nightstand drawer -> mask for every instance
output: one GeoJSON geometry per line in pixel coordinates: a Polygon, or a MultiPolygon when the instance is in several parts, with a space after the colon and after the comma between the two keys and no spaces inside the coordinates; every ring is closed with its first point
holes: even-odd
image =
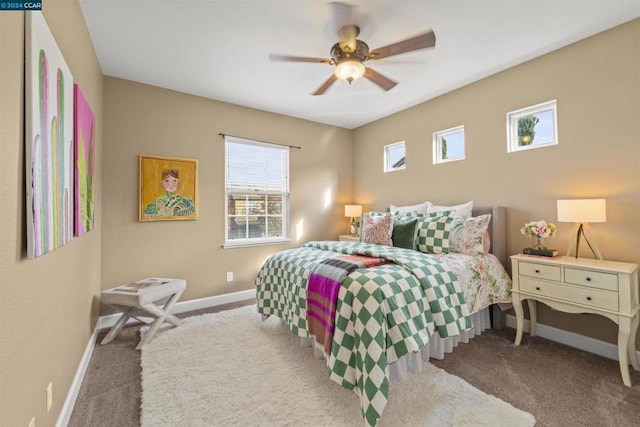
{"type": "Polygon", "coordinates": [[[559,266],[546,265],[534,263],[524,262],[519,262],[519,274],[526,276],[550,280],[561,281],[561,267],[559,266]]]}
{"type": "Polygon", "coordinates": [[[570,268],[565,268],[565,282],[569,283],[614,291],[618,291],[618,274],[599,272],[595,271],[570,268]]]}
{"type": "Polygon", "coordinates": [[[564,285],[526,278],[521,278],[520,283],[520,289],[525,292],[541,296],[562,300],[570,303],[574,303],[614,311],[618,311],[618,294],[610,292],[564,285]]]}

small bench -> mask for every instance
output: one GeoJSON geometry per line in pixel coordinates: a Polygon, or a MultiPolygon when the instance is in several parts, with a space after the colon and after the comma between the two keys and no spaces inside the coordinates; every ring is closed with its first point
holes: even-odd
{"type": "Polygon", "coordinates": [[[120,317],[101,342],[101,344],[107,344],[115,339],[129,318],[134,318],[144,323],[149,323],[138,317],[148,317],[155,318],[148,331],[144,334],[136,348],[137,351],[145,344],[149,342],[163,323],[167,322],[175,326],[180,326],[183,322],[172,314],[171,310],[183,292],[186,288],[186,280],[182,279],[160,278],[149,278],[138,281],[101,291],[101,302],[114,308],[123,314],[120,317]]]}

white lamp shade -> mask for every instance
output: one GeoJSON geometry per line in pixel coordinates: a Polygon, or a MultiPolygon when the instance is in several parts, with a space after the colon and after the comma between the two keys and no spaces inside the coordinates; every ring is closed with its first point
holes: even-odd
{"type": "Polygon", "coordinates": [[[557,214],[559,222],[588,223],[606,222],[606,199],[570,199],[568,200],[557,200],[557,214]]]}
{"type": "Polygon", "coordinates": [[[345,217],[349,217],[353,218],[354,217],[360,217],[362,214],[362,206],[360,205],[345,205],[345,217]]]}

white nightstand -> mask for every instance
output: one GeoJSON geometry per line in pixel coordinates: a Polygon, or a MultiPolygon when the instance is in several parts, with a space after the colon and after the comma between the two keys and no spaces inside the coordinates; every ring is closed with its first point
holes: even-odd
{"type": "Polygon", "coordinates": [[[346,242],[358,242],[360,241],[360,237],[359,236],[347,235],[339,235],[339,241],[346,242]]]}
{"type": "Polygon", "coordinates": [[[527,299],[530,315],[530,334],[536,336],[537,316],[535,301],[539,301],[557,310],[569,313],[592,313],[606,317],[618,324],[618,351],[621,375],[625,386],[631,386],[629,362],[635,370],[640,370],[636,356],[635,339],[639,321],[640,302],[638,284],[638,264],[567,257],[549,258],[524,255],[511,255],[513,281],[512,296],[517,325],[515,345],[519,345],[522,338],[524,318],[521,301],[527,299]]]}

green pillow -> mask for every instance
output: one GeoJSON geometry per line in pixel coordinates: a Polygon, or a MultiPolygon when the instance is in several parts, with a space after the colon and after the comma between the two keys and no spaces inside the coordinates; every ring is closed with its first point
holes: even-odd
{"type": "Polygon", "coordinates": [[[421,219],[417,226],[417,240],[416,245],[418,251],[426,253],[441,254],[448,254],[450,245],[449,240],[449,235],[451,230],[453,217],[449,216],[450,210],[443,212],[435,212],[428,215],[421,219]]]}
{"type": "Polygon", "coordinates": [[[395,219],[393,227],[392,238],[393,246],[403,248],[415,250],[415,232],[418,219],[417,218],[409,219],[403,218],[405,219],[395,219]]]}

